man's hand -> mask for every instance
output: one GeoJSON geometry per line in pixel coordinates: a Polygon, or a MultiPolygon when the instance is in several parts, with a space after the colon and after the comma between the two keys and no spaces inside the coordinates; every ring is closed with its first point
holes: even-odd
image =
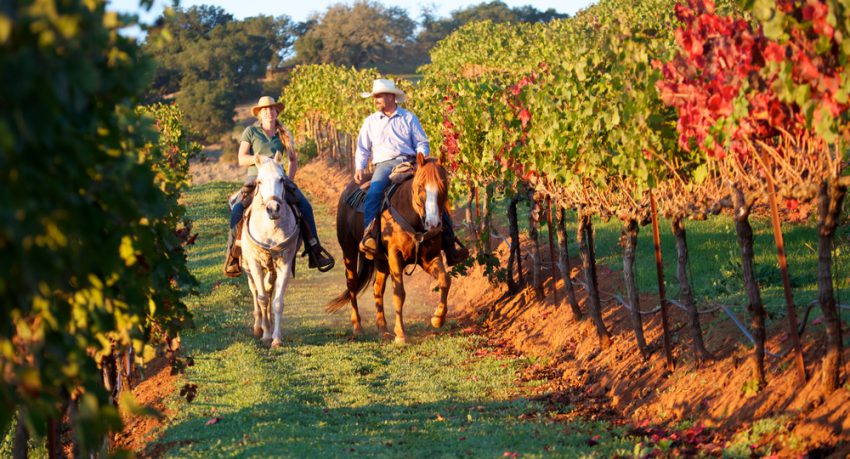
{"type": "Polygon", "coordinates": [[[362,169],[358,170],[355,171],[354,178],[355,182],[359,184],[362,183],[364,174],[362,169]]]}

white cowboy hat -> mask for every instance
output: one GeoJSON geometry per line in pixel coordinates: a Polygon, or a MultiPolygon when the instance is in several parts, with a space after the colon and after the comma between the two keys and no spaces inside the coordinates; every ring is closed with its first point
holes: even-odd
{"type": "Polygon", "coordinates": [[[361,93],[361,97],[366,98],[370,98],[377,94],[388,93],[396,95],[396,101],[401,104],[406,98],[406,94],[401,89],[397,88],[393,81],[385,79],[376,79],[373,83],[372,92],[365,92],[361,93]]]}
{"type": "Polygon", "coordinates": [[[251,108],[252,115],[256,117],[260,109],[268,107],[276,107],[279,113],[284,107],[284,103],[276,102],[272,97],[268,96],[262,96],[259,100],[257,104],[251,108]]]}

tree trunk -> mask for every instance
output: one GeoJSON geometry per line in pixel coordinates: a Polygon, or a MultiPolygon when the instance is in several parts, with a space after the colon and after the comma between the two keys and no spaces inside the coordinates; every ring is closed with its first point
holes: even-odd
{"type": "Polygon", "coordinates": [[[24,421],[24,417],[21,411],[19,410],[17,418],[16,428],[12,446],[12,457],[15,459],[26,459],[28,456],[28,448],[29,434],[24,421]]]}
{"type": "Polygon", "coordinates": [[[590,217],[582,214],[579,208],[579,223],[577,233],[577,238],[587,285],[590,315],[593,322],[596,328],[600,347],[604,349],[608,348],[611,343],[610,335],[605,326],[601,312],[601,305],[598,288],[594,248],[592,223],[590,217]]]}
{"type": "Polygon", "coordinates": [[[477,253],[479,249],[478,224],[477,220],[476,220],[473,206],[475,205],[476,197],[476,189],[470,185],[470,194],[469,201],[466,207],[465,217],[473,240],[473,245],[475,248],[477,253]]]}
{"type": "Polygon", "coordinates": [[[60,429],[61,427],[61,416],[60,419],[52,418],[48,419],[47,424],[46,448],[49,459],[58,459],[62,456],[61,437],[60,429]]]}
{"type": "Polygon", "coordinates": [[[643,334],[642,320],[639,306],[640,302],[636,279],[635,266],[636,251],[639,228],[638,222],[634,219],[630,219],[626,223],[622,231],[620,242],[624,250],[623,257],[623,272],[627,293],[628,301],[631,307],[630,314],[633,329],[638,349],[644,359],[649,359],[650,353],[643,334]]]}
{"type": "Polygon", "coordinates": [[[492,217],[491,206],[492,194],[491,185],[484,188],[484,198],[482,206],[482,211],[483,217],[481,220],[482,227],[479,235],[483,235],[484,249],[487,254],[491,254],[493,251],[491,240],[492,228],[492,217]]]}
{"type": "Polygon", "coordinates": [[[842,186],[825,182],[821,184],[818,196],[818,279],[819,301],[824,319],[826,331],[826,353],[823,360],[822,377],[822,389],[825,395],[829,395],[840,386],[841,361],[843,348],[840,317],[833,289],[832,272],[832,260],[833,240],[841,210],[841,205],[846,193],[846,188],[842,186]]]}
{"type": "Polygon", "coordinates": [[[706,360],[713,359],[713,357],[704,344],[698,312],[695,302],[687,271],[688,263],[688,251],[685,226],[682,216],[677,216],[672,219],[671,223],[672,231],[676,240],[677,254],[677,276],[680,288],[680,300],[686,308],[693,342],[692,345],[696,358],[701,361],[706,360]]]}
{"type": "MultiPolygon", "coordinates": [[[[510,244],[509,257],[507,265],[507,279],[509,291],[515,293],[518,289],[518,283],[514,280],[513,271],[513,266],[515,262],[519,262],[519,243],[520,245],[518,224],[517,207],[519,199],[519,195],[514,195],[510,200],[507,211],[509,223],[510,244]]],[[[520,269],[520,274],[521,276],[521,266],[520,269]]]]}
{"type": "Polygon", "coordinates": [[[559,210],[557,229],[557,234],[559,242],[559,256],[558,267],[565,281],[569,302],[574,320],[580,320],[584,317],[577,301],[574,287],[571,280],[571,268],[569,260],[568,243],[566,232],[565,217],[566,219],[565,210],[562,206],[559,210]]]}
{"type": "Polygon", "coordinates": [[[533,264],[532,265],[532,285],[537,299],[542,300],[544,296],[542,285],[541,264],[542,260],[537,228],[539,220],[539,212],[538,204],[533,197],[534,191],[530,189],[527,191],[529,202],[529,236],[532,241],[533,264]]]}
{"type": "Polygon", "coordinates": [[[759,390],[766,385],[766,380],[764,364],[765,348],[765,321],[766,313],[760,295],[760,291],[754,271],[754,260],[753,231],[748,219],[752,204],[747,202],[742,190],[736,187],[733,192],[733,198],[735,210],[735,224],[741,256],[743,282],[748,301],[747,308],[751,316],[751,324],[752,332],[755,342],[755,348],[753,356],[753,377],[757,383],[759,390]]]}

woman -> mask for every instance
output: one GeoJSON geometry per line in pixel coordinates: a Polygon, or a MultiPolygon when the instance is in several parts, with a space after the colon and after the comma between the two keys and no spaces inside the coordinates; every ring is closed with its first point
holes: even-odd
{"type": "Polygon", "coordinates": [[[330,270],[334,264],[334,260],[330,254],[322,248],[319,242],[312,206],[292,181],[297,170],[297,158],[291,133],[277,121],[279,111],[284,107],[269,96],[262,96],[250,112],[259,120],[244,130],[240,142],[238,154],[238,165],[249,166],[247,175],[242,191],[243,200],[237,202],[232,210],[227,248],[227,256],[224,269],[225,275],[237,278],[242,272],[239,260],[240,253],[234,246],[238,237],[237,228],[252,197],[258,172],[255,165],[254,154],[272,157],[278,152],[285,153],[289,160],[288,175],[289,179],[286,184],[287,200],[295,204],[300,211],[302,236],[306,242],[306,252],[309,257],[309,268],[317,268],[323,272],[330,270]]]}

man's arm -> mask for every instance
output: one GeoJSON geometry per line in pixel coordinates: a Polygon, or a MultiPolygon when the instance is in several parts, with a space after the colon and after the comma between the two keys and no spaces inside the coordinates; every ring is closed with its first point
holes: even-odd
{"type": "Polygon", "coordinates": [[[411,134],[413,142],[413,146],[416,152],[428,156],[430,152],[429,141],[419,120],[412,112],[411,114],[411,134]]]}
{"type": "Polygon", "coordinates": [[[363,175],[364,171],[368,165],[368,162],[371,156],[372,141],[370,139],[367,126],[369,118],[367,118],[362,125],[357,141],[357,146],[355,156],[355,173],[354,180],[359,183],[363,181],[363,175]]]}

